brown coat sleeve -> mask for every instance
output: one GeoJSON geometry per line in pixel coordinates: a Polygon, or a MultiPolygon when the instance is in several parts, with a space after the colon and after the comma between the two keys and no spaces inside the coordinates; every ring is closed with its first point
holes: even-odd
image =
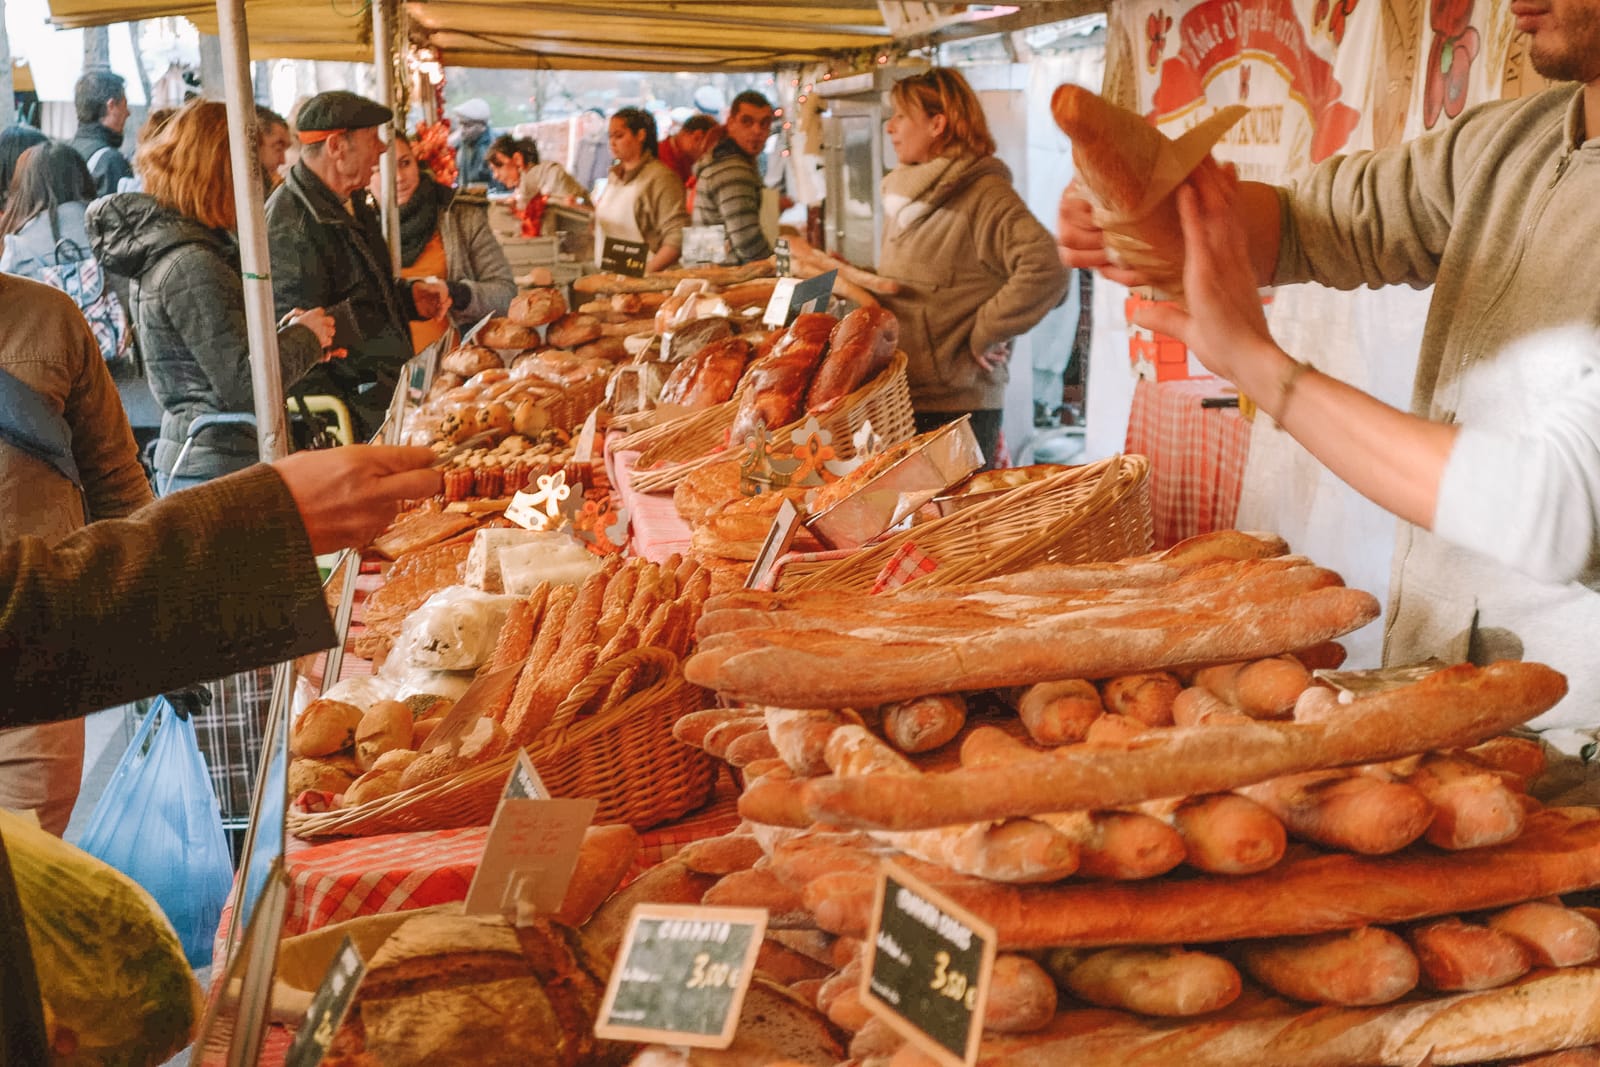
{"type": "Polygon", "coordinates": [[[117,703],[329,647],[336,641],[307,536],[286,487],[271,467],[259,465],[153,503],[127,518],[94,523],[51,547],[35,537],[0,545],[0,727],[76,716],[117,703]]]}

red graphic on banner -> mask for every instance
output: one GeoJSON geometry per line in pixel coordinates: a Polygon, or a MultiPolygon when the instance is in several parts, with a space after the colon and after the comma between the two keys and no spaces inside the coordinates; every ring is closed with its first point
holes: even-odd
{"type": "Polygon", "coordinates": [[[1313,25],[1321,25],[1326,18],[1327,29],[1335,44],[1342,44],[1347,19],[1354,14],[1359,0],[1322,0],[1318,0],[1313,13],[1313,25]]]}
{"type": "Polygon", "coordinates": [[[1313,126],[1311,161],[1320,161],[1342,148],[1359,120],[1358,112],[1339,101],[1342,90],[1330,64],[1312,51],[1304,28],[1291,0],[1255,0],[1247,6],[1238,0],[1205,0],[1183,15],[1179,27],[1180,46],[1177,55],[1162,63],[1159,84],[1153,97],[1153,119],[1159,123],[1162,118],[1190,108],[1205,99],[1205,87],[1217,70],[1248,52],[1263,55],[1288,74],[1291,96],[1305,105],[1313,126]]]}
{"type": "Polygon", "coordinates": [[[1430,7],[1430,24],[1434,35],[1426,70],[1423,120],[1425,129],[1432,129],[1442,113],[1452,119],[1459,115],[1466,103],[1471,65],[1480,51],[1480,34],[1470,23],[1475,0],[1432,0],[1430,7]]]}
{"type": "Polygon", "coordinates": [[[1165,14],[1164,10],[1159,9],[1147,17],[1146,32],[1148,45],[1146,59],[1148,69],[1152,72],[1156,70],[1165,48],[1167,34],[1172,25],[1172,18],[1165,14]]]}

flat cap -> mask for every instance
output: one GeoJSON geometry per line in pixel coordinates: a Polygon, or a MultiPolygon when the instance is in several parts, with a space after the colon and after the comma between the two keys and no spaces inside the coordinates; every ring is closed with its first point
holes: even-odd
{"type": "Polygon", "coordinates": [[[384,126],[393,122],[393,112],[379,103],[355,93],[342,90],[333,90],[314,95],[302,105],[296,118],[296,130],[301,133],[327,133],[384,126]]]}
{"type": "Polygon", "coordinates": [[[464,102],[455,109],[455,114],[463,120],[487,123],[491,116],[491,110],[487,102],[480,98],[475,97],[464,102]]]}

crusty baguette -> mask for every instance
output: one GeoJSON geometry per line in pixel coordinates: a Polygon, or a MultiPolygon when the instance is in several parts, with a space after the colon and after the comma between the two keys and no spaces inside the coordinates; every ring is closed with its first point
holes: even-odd
{"type": "Polygon", "coordinates": [[[1125,749],[1152,729],[1140,721],[1129,716],[1120,714],[1104,713],[1090,723],[1083,740],[1091,745],[1116,747],[1125,749]]]}
{"type": "Polygon", "coordinates": [[[1299,661],[1290,656],[1278,656],[1249,662],[1228,664],[1204,668],[1195,674],[1194,684],[1210,691],[1222,700],[1254,718],[1282,718],[1290,715],[1300,694],[1310,683],[1310,674],[1299,661]]]}
{"type": "Polygon", "coordinates": [[[1165,818],[1178,833],[1184,845],[1186,863],[1197,870],[1219,874],[1249,874],[1268,869],[1283,857],[1287,843],[1287,836],[1281,821],[1258,803],[1235,793],[1219,793],[1173,801],[1153,801],[1140,806],[1146,813],[1165,818]]]}
{"type": "Polygon", "coordinates": [[[1110,679],[1103,685],[1102,696],[1106,710],[1113,713],[1127,715],[1149,726],[1157,727],[1174,725],[1173,704],[1182,687],[1177,678],[1165,670],[1124,675],[1110,679]]]}
{"type": "Polygon", "coordinates": [[[742,769],[755,762],[780,758],[779,754],[763,724],[761,729],[741,735],[727,745],[723,755],[727,762],[734,767],[742,769]]]}
{"type": "Polygon", "coordinates": [[[1315,768],[1364,763],[1425,751],[1473,744],[1549,709],[1566,692],[1565,678],[1550,668],[1535,663],[1505,662],[1482,668],[1464,665],[1448,668],[1410,686],[1356,700],[1338,720],[1317,724],[1258,722],[1169,730],[1124,751],[1069,746],[1002,768],[961,768],[924,781],[889,775],[813,779],[797,786],[799,804],[813,819],[850,827],[908,829],[1055,811],[1123,806],[1154,798],[1217,792],[1315,768]]]}
{"type": "Polygon", "coordinates": [[[1051,99],[1052,114],[1058,126],[1071,138],[1075,166],[1103,206],[1122,216],[1139,208],[1153,179],[1161,152],[1170,142],[1153,124],[1143,121],[1140,116],[1111,104],[1093,91],[1069,83],[1058,86],[1051,99]]]}
{"type": "MultiPolygon", "coordinates": [[[[1027,819],[1014,819],[996,823],[980,822],[905,833],[874,832],[875,836],[910,855],[945,865],[955,871],[1004,882],[1040,882],[1057,880],[1073,873],[1079,865],[1079,845],[1045,823],[1027,819]]],[[[914,783],[923,777],[916,767],[862,726],[849,725],[835,729],[828,742],[826,756],[836,774],[851,776],[868,774],[898,777],[914,783]]]]}
{"type": "Polygon", "coordinates": [[[1148,598],[1069,600],[1024,597],[967,603],[956,597],[884,605],[844,602],[823,614],[709,608],[701,621],[699,652],[685,665],[688,679],[738,699],[777,704],[843,707],[886,703],[928,693],[1015,686],[1067,677],[1101,677],[1199,662],[1257,657],[1349,632],[1376,617],[1379,605],[1369,594],[1341,586],[1332,571],[1271,561],[1250,561],[1225,568],[1236,580],[1224,583],[1203,571],[1165,587],[1168,596],[1157,606],[1148,598]],[[1016,626],[1017,618],[1030,617],[1028,626],[1016,626]]]}
{"type": "Polygon", "coordinates": [[[1476,923],[1468,923],[1455,915],[1418,925],[1406,933],[1419,962],[1423,982],[1427,987],[1440,992],[1472,991],[1497,987],[1522,977],[1532,966],[1531,954],[1521,943],[1504,932],[1476,923]]]}
{"type": "Polygon", "coordinates": [[[1055,984],[1050,975],[1041,965],[1029,957],[1010,953],[1000,953],[995,958],[983,1020],[985,1030],[1001,1033],[1025,1033],[1040,1030],[1049,1024],[1057,1009],[1058,999],[1055,984]]]}
{"type": "Polygon", "coordinates": [[[1589,916],[1554,903],[1530,901],[1488,916],[1488,926],[1515,939],[1527,949],[1534,965],[1546,967],[1568,967],[1589,963],[1600,957],[1600,928],[1589,916]]]}
{"type": "Polygon", "coordinates": [[[887,705],[883,710],[883,726],[886,737],[900,751],[908,753],[924,753],[938,748],[953,739],[961,730],[967,720],[967,702],[960,694],[938,694],[887,705]]]}
{"type": "MultiPolygon", "coordinates": [[[[1499,989],[1418,1000],[1376,1008],[1316,1008],[1309,1011],[1253,1003],[1190,1022],[1159,1021],[1100,1010],[1060,1012],[1046,1032],[1028,1035],[989,1035],[983,1043],[977,1061],[980,1067],[1171,1067],[1399,1067],[1468,1064],[1600,1042],[1600,969],[1582,968],[1536,974],[1519,983],[1499,989]]],[[[909,1052],[909,1045],[890,1062],[895,1067],[933,1063],[909,1052]]]]}
{"type": "Polygon", "coordinates": [[[1391,1003],[1412,990],[1420,978],[1417,958],[1402,938],[1382,927],[1363,927],[1356,930],[1274,941],[1244,943],[1237,948],[1245,967],[1255,981],[1281,995],[1301,1002],[1347,1006],[1369,1006],[1391,1003]]]}
{"type": "Polygon", "coordinates": [[[1455,850],[1497,844],[1513,838],[1521,832],[1525,819],[1524,808],[1519,798],[1498,775],[1472,760],[1441,755],[1430,755],[1422,760],[1419,768],[1404,779],[1407,784],[1420,791],[1436,810],[1425,835],[1426,840],[1436,847],[1455,850]]]}
{"type": "Polygon", "coordinates": [[[1117,948],[1094,951],[1058,950],[1051,953],[1046,963],[1066,989],[1088,1004],[1165,1017],[1195,1016],[1220,1010],[1238,999],[1242,986],[1238,970],[1226,960],[1213,954],[1173,948],[1117,948]]]}
{"type": "Polygon", "coordinates": [[[1175,725],[1185,727],[1211,724],[1238,723],[1251,717],[1215,695],[1210,689],[1197,684],[1184,689],[1174,698],[1171,708],[1172,717],[1175,725]]]}
{"type": "MultiPolygon", "coordinates": [[[[1167,879],[1087,885],[1022,886],[994,884],[971,878],[948,879],[940,890],[995,927],[1001,949],[1207,943],[1240,939],[1307,935],[1373,924],[1392,924],[1509,905],[1600,884],[1600,819],[1570,819],[1568,810],[1589,815],[1591,809],[1548,809],[1531,817],[1523,836],[1503,845],[1451,853],[1411,850],[1388,856],[1372,857],[1341,853],[1290,858],[1259,874],[1231,877],[1204,875],[1184,880],[1167,879]]],[[[864,936],[872,907],[873,878],[843,872],[806,888],[806,900],[822,930],[857,937],[864,936]]]]}
{"type": "Polygon", "coordinates": [[[572,879],[555,918],[569,926],[579,926],[586,922],[616,889],[631,866],[638,851],[640,840],[638,833],[628,825],[616,824],[590,827],[585,833],[572,879]]]}
{"type": "Polygon", "coordinates": [[[691,870],[719,876],[750,868],[765,855],[759,841],[749,832],[735,832],[716,837],[699,839],[687,845],[677,853],[677,857],[691,870]]]}
{"type": "Polygon", "coordinates": [[[1082,679],[1066,679],[1029,685],[1017,699],[1018,715],[1030,738],[1040,745],[1053,746],[1074,743],[1084,739],[1090,727],[1105,711],[1101,696],[1092,683],[1082,679]]]}
{"type": "Polygon", "coordinates": [[[813,776],[827,773],[826,744],[836,727],[860,722],[860,718],[852,712],[827,709],[794,709],[770,707],[763,710],[765,724],[780,756],[798,776],[813,776]]]}
{"type": "Polygon", "coordinates": [[[745,708],[710,708],[689,713],[680,717],[672,728],[674,737],[685,744],[704,749],[707,735],[715,728],[731,722],[761,722],[761,716],[758,711],[745,708]]]}
{"type": "Polygon", "coordinates": [[[1467,755],[1497,770],[1512,773],[1529,782],[1544,773],[1547,765],[1547,758],[1540,742],[1525,738],[1503,736],[1490,739],[1467,750],[1467,755]]]}
{"type": "Polygon", "coordinates": [[[769,868],[759,867],[730,872],[706,890],[701,902],[709,906],[754,907],[767,909],[769,915],[769,925],[773,928],[811,928],[815,925],[803,904],[801,895],[779,881],[769,868]]]}
{"type": "Polygon", "coordinates": [[[1278,778],[1239,789],[1240,793],[1264,806],[1283,823],[1290,835],[1315,844],[1370,855],[1393,853],[1421,837],[1434,819],[1434,808],[1422,792],[1410,786],[1342,770],[1310,772],[1278,778]]]}

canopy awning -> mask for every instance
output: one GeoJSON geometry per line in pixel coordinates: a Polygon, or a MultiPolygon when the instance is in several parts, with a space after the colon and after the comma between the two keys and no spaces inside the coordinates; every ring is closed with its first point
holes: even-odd
{"type": "MultiPolygon", "coordinates": [[[[805,64],[888,49],[896,43],[894,29],[876,0],[559,0],[406,0],[412,43],[436,48],[445,63],[465,67],[683,71],[767,71],[782,65],[805,64]]],[[[371,62],[370,15],[362,0],[246,0],[252,57],[371,62]]],[[[66,29],[169,16],[185,16],[203,33],[217,32],[215,5],[198,0],[49,0],[53,21],[66,29]]],[[[1010,0],[1038,22],[1104,8],[1102,0],[1070,3],[1010,0]]],[[[914,5],[916,9],[962,11],[961,18],[981,20],[987,13],[977,5],[914,5]]]]}

